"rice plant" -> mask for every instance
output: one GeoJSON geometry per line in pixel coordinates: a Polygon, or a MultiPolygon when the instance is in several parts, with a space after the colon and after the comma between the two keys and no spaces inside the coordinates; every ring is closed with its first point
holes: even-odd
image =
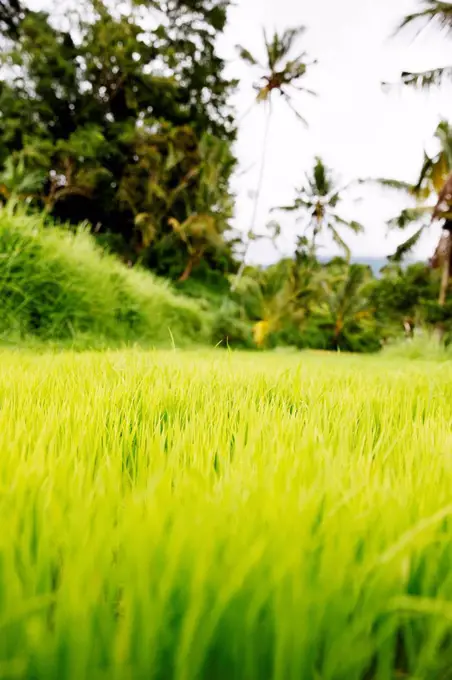
{"type": "Polygon", "coordinates": [[[452,368],[448,363],[414,362],[400,359],[278,353],[259,356],[208,351],[199,353],[122,351],[78,354],[70,352],[36,354],[3,350],[0,355],[0,678],[47,680],[149,679],[162,680],[389,680],[395,678],[449,678],[452,659],[452,368]]]}

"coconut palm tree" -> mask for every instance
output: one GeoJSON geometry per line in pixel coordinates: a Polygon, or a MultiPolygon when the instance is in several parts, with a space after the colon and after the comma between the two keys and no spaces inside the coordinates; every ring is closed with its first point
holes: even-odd
{"type": "Polygon", "coordinates": [[[270,103],[275,94],[281,96],[299,119],[307,126],[306,121],[296,108],[293,102],[293,95],[295,91],[311,94],[315,96],[315,93],[302,85],[301,81],[307,74],[309,67],[315,64],[316,60],[309,60],[307,52],[303,51],[295,57],[291,57],[297,42],[305,33],[307,29],[303,26],[287,29],[281,34],[275,32],[269,40],[264,29],[265,60],[262,64],[251,52],[242,46],[237,46],[240,56],[245,63],[254,68],[259,68],[262,74],[259,82],[254,86],[257,91],[256,101],[270,103]]]}
{"type": "MultiPolygon", "coordinates": [[[[253,300],[253,316],[258,319],[253,327],[253,335],[255,343],[260,348],[264,347],[270,334],[279,330],[287,323],[300,329],[306,321],[314,304],[319,301],[321,293],[320,282],[320,265],[307,254],[301,253],[299,249],[294,258],[285,258],[270,267],[254,271],[252,276],[244,276],[236,293],[244,304],[246,299],[253,300]]],[[[304,238],[299,240],[304,243],[304,238]]]]}
{"type": "Polygon", "coordinates": [[[232,213],[232,199],[226,190],[225,183],[229,168],[233,162],[227,143],[205,134],[202,138],[199,145],[199,164],[192,172],[192,179],[197,179],[197,189],[190,195],[183,196],[188,217],[181,223],[174,216],[167,220],[174,233],[185,245],[188,257],[185,268],[179,279],[182,282],[188,280],[195,266],[200,263],[207,251],[212,250],[219,252],[225,248],[224,233],[229,227],[229,219],[232,213]]]}
{"type": "MultiPolygon", "coordinates": [[[[397,32],[411,26],[419,26],[419,34],[427,25],[434,24],[442,31],[452,36],[452,2],[441,0],[422,0],[418,11],[405,16],[398,28],[397,32]]],[[[418,73],[404,72],[401,75],[402,82],[407,85],[419,88],[428,88],[441,85],[446,80],[452,81],[452,65],[448,65],[418,73]]]]}
{"type": "Polygon", "coordinates": [[[424,161],[417,184],[414,188],[414,192],[417,197],[421,199],[426,199],[433,193],[439,196],[449,174],[452,170],[452,127],[447,120],[442,120],[437,127],[434,134],[434,138],[438,143],[438,149],[436,153],[432,155],[424,154],[424,161]]]}
{"type": "Polygon", "coordinates": [[[321,311],[324,320],[322,325],[325,330],[329,329],[332,334],[333,345],[336,350],[347,346],[350,338],[359,333],[363,326],[372,319],[373,313],[370,301],[366,292],[366,286],[371,278],[368,271],[361,265],[353,264],[341,268],[324,279],[322,283],[324,295],[321,311]]]}
{"type": "Polygon", "coordinates": [[[452,254],[452,175],[452,126],[444,120],[439,123],[434,135],[438,143],[438,149],[434,155],[428,155],[425,151],[423,164],[416,184],[412,185],[394,180],[382,179],[376,180],[380,185],[394,189],[403,191],[416,199],[418,205],[403,210],[400,214],[387,223],[390,228],[406,229],[413,226],[417,227],[415,232],[399,246],[391,259],[398,262],[417,245],[425,231],[435,221],[443,220],[443,232],[431,262],[433,267],[442,269],[442,281],[440,289],[439,303],[442,307],[445,303],[450,278],[452,254]]]}
{"type": "Polygon", "coordinates": [[[306,180],[303,186],[297,190],[295,199],[292,205],[275,208],[286,212],[301,213],[297,222],[304,222],[306,232],[309,236],[310,250],[313,255],[317,246],[318,238],[327,232],[349,259],[350,251],[341,233],[345,229],[356,234],[364,231],[363,226],[357,222],[346,220],[338,214],[338,207],[342,199],[343,193],[348,185],[342,187],[338,185],[332,172],[323,162],[321,158],[317,157],[311,174],[306,174],[306,180]]]}
{"type": "Polygon", "coordinates": [[[193,270],[201,261],[204,255],[208,249],[220,250],[224,245],[223,237],[218,230],[218,225],[215,217],[209,214],[192,214],[185,221],[181,223],[175,218],[170,218],[168,222],[174,232],[179,238],[186,245],[188,257],[185,268],[179,279],[180,282],[187,281],[193,270]]]}
{"type": "Polygon", "coordinates": [[[259,82],[254,86],[257,92],[255,101],[266,106],[266,120],[261,151],[261,159],[257,185],[254,195],[253,209],[248,241],[241,265],[233,286],[237,286],[246,266],[246,255],[255,230],[258,207],[263,184],[270,129],[270,125],[273,109],[272,104],[275,96],[281,97],[302,123],[307,127],[307,121],[298,110],[294,103],[294,95],[299,92],[316,96],[313,91],[305,87],[302,82],[311,67],[316,61],[310,60],[306,51],[295,53],[296,44],[306,31],[306,27],[301,26],[287,29],[281,33],[275,32],[269,39],[264,29],[265,60],[262,62],[243,46],[237,46],[241,59],[250,67],[260,70],[261,74],[259,82]]]}

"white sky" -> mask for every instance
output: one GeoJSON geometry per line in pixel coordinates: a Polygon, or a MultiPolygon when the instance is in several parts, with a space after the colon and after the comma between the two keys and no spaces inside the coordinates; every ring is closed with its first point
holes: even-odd
{"type": "MultiPolygon", "coordinates": [[[[255,95],[251,85],[259,75],[238,61],[235,44],[243,44],[254,54],[263,56],[262,27],[270,31],[303,24],[309,28],[299,45],[318,61],[305,84],[319,93],[317,100],[297,93],[296,106],[309,122],[309,130],[305,129],[281,100],[276,103],[272,124],[263,193],[256,227],[262,232],[269,218],[270,207],[290,203],[294,196],[294,187],[301,185],[305,172],[311,169],[315,155],[320,155],[344,182],[359,177],[392,177],[412,181],[417,177],[422,161],[424,147],[430,148],[433,133],[440,119],[447,116],[452,97],[452,85],[426,94],[404,89],[383,93],[381,81],[397,82],[399,73],[404,70],[415,71],[452,63],[452,45],[433,26],[416,39],[414,31],[390,38],[402,16],[420,5],[415,0],[258,0],[236,0],[236,5],[230,10],[228,29],[219,46],[228,63],[228,75],[240,78],[240,86],[234,102],[240,115],[247,111],[255,95]]],[[[407,203],[403,199],[379,190],[360,190],[364,199],[359,204],[350,199],[341,206],[344,216],[359,220],[366,225],[365,235],[347,237],[354,255],[384,256],[393,252],[397,244],[406,237],[399,232],[387,233],[384,221],[398,212],[407,203]]],[[[237,147],[240,169],[234,183],[237,200],[235,227],[249,230],[253,203],[248,195],[256,186],[265,119],[264,110],[256,106],[240,125],[237,147]]],[[[289,253],[297,227],[291,213],[281,216],[283,231],[280,247],[289,253]]],[[[253,247],[249,259],[266,263],[276,257],[271,246],[261,242],[253,247]]],[[[431,255],[439,229],[433,229],[423,240],[414,255],[425,258],[431,255]]],[[[323,253],[335,253],[335,245],[325,240],[323,253]]]]}

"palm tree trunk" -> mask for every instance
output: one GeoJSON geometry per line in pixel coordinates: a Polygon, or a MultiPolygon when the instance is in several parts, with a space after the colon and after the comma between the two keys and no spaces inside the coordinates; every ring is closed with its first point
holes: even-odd
{"type": "Polygon", "coordinates": [[[444,255],[444,260],[439,298],[439,305],[444,307],[446,300],[450,277],[450,261],[452,252],[451,245],[452,245],[451,238],[451,234],[449,231],[447,239],[444,255]]]}
{"type": "Polygon", "coordinates": [[[188,280],[192,272],[194,264],[194,260],[191,256],[184,270],[178,280],[180,282],[184,282],[188,280]]]}
{"type": "Polygon", "coordinates": [[[309,250],[310,256],[314,258],[316,257],[317,243],[317,238],[319,234],[321,231],[321,221],[322,220],[317,217],[316,218],[316,225],[314,228],[311,242],[309,250]]]}
{"type": "MultiPolygon", "coordinates": [[[[438,302],[441,307],[444,307],[446,301],[450,278],[451,271],[450,268],[450,263],[452,252],[452,236],[449,231],[447,235],[446,245],[444,249],[444,260],[442,270],[442,274],[439,297],[438,302]]],[[[439,322],[435,330],[435,335],[439,343],[442,343],[444,338],[445,330],[443,322],[439,322]]]]}
{"type": "MultiPolygon", "coordinates": [[[[260,197],[262,192],[265,170],[270,130],[270,126],[272,115],[272,107],[271,100],[269,100],[269,106],[265,126],[262,151],[260,167],[258,181],[254,198],[253,209],[249,233],[253,234],[255,229],[260,197]]],[[[236,289],[243,275],[246,265],[246,259],[249,249],[251,240],[248,237],[248,242],[246,246],[242,261],[231,289],[233,293],[236,289]]]]}

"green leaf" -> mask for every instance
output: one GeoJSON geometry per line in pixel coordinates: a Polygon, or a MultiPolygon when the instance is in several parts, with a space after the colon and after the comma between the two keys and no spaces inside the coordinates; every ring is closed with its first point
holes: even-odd
{"type": "Polygon", "coordinates": [[[403,258],[406,255],[416,246],[423,234],[426,227],[424,225],[418,230],[409,238],[399,246],[394,254],[388,258],[391,261],[396,262],[400,262],[403,258]]]}

